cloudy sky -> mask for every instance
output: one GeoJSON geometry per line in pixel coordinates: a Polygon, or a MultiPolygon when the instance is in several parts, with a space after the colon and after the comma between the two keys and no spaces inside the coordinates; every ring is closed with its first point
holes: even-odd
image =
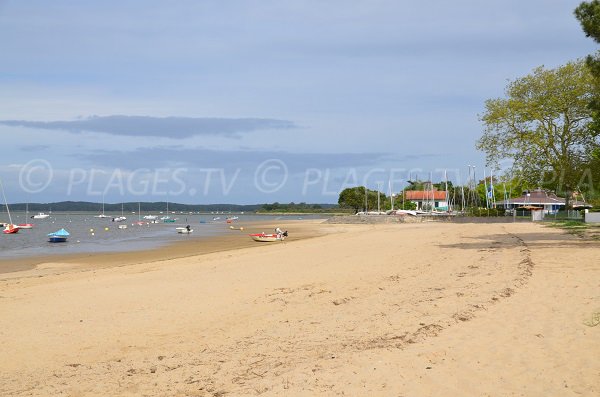
{"type": "Polygon", "coordinates": [[[356,185],[400,189],[408,177],[442,179],[445,171],[457,182],[464,181],[470,164],[482,175],[485,157],[473,147],[483,128],[478,120],[486,99],[502,96],[507,81],[525,75],[540,64],[552,68],[596,51],[593,41],[585,37],[572,13],[580,0],[427,1],[381,0],[357,1],[268,0],[160,1],[68,1],[0,0],[0,131],[2,154],[0,173],[9,202],[44,202],[68,200],[100,201],[104,194],[106,202],[167,200],[186,203],[336,202],[339,190],[356,185]]]}

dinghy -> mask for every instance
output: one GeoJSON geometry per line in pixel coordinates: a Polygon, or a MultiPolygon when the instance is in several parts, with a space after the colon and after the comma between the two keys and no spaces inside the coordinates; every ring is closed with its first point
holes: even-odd
{"type": "Polygon", "coordinates": [[[48,233],[49,242],[54,243],[66,242],[68,237],[70,236],[69,232],[67,231],[64,228],[52,233],[48,233]]]}

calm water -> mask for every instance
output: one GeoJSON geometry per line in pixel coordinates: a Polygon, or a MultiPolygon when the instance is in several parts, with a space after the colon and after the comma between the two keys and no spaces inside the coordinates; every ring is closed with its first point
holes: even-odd
{"type": "MultiPolygon", "coordinates": [[[[176,241],[193,238],[216,236],[229,232],[229,226],[226,222],[226,218],[234,214],[171,214],[171,218],[176,219],[175,223],[159,223],[140,226],[131,224],[138,221],[137,215],[125,214],[127,220],[123,222],[112,222],[111,218],[95,218],[93,213],[80,213],[74,214],[54,213],[48,218],[40,220],[27,218],[25,213],[11,213],[13,223],[34,223],[34,229],[23,229],[12,235],[0,234],[0,259],[6,259],[30,256],[61,254],[129,251],[151,249],[176,241]],[[47,234],[55,231],[64,228],[71,234],[66,243],[48,243],[47,234]],[[194,231],[191,235],[177,234],[175,227],[184,227],[189,224],[194,231]],[[118,225],[126,224],[128,229],[119,229],[118,225]],[[212,220],[216,217],[221,217],[217,220],[212,220]]],[[[308,216],[236,215],[240,218],[232,223],[236,227],[243,226],[246,221],[266,221],[278,223],[284,229],[286,220],[307,219],[317,219],[321,217],[312,215],[308,216]]],[[[0,222],[8,222],[7,213],[0,213],[0,222]]],[[[120,216],[120,213],[107,213],[110,217],[120,216]]]]}

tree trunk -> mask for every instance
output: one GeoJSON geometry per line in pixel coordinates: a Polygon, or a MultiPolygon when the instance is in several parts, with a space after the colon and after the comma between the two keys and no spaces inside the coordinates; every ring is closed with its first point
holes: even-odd
{"type": "Polygon", "coordinates": [[[567,189],[566,191],[565,204],[565,210],[567,211],[571,209],[571,199],[572,193],[570,189],[567,189]]]}

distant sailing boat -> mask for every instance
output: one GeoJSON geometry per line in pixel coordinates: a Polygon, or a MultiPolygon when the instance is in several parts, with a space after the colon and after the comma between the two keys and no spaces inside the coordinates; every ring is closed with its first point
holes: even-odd
{"type": "Polygon", "coordinates": [[[13,234],[18,233],[19,229],[19,227],[13,224],[8,204],[6,198],[1,180],[0,181],[0,186],[2,193],[3,198],[5,202],[7,212],[9,219],[9,223],[5,228],[3,231],[4,234],[13,234]]]}
{"type": "Polygon", "coordinates": [[[104,198],[104,194],[102,197],[102,214],[94,216],[97,218],[109,218],[109,216],[107,215],[105,215],[105,208],[104,210],[105,205],[104,198]]]}
{"type": "Polygon", "coordinates": [[[121,212],[121,216],[119,217],[113,218],[113,221],[116,222],[121,222],[126,220],[127,219],[124,215],[123,210],[123,202],[121,206],[122,207],[121,212]]]}
{"type": "Polygon", "coordinates": [[[160,219],[164,221],[166,221],[170,219],[169,212],[169,203],[167,200],[166,207],[166,215],[161,217],[160,219]]]}
{"type": "MultiPolygon", "coordinates": [[[[34,225],[30,223],[23,223],[25,224],[20,224],[17,226],[21,229],[32,229],[34,225]]],[[[29,219],[28,203],[26,203],[26,212],[25,219],[29,219]]]]}
{"type": "Polygon", "coordinates": [[[138,202],[138,222],[136,222],[137,225],[141,225],[140,226],[145,224],[146,223],[141,220],[141,204],[142,203],[138,202]]]}
{"type": "Polygon", "coordinates": [[[177,220],[176,219],[172,219],[169,215],[169,202],[167,201],[166,205],[167,203],[166,215],[160,218],[163,222],[164,223],[173,223],[177,220]]]}

